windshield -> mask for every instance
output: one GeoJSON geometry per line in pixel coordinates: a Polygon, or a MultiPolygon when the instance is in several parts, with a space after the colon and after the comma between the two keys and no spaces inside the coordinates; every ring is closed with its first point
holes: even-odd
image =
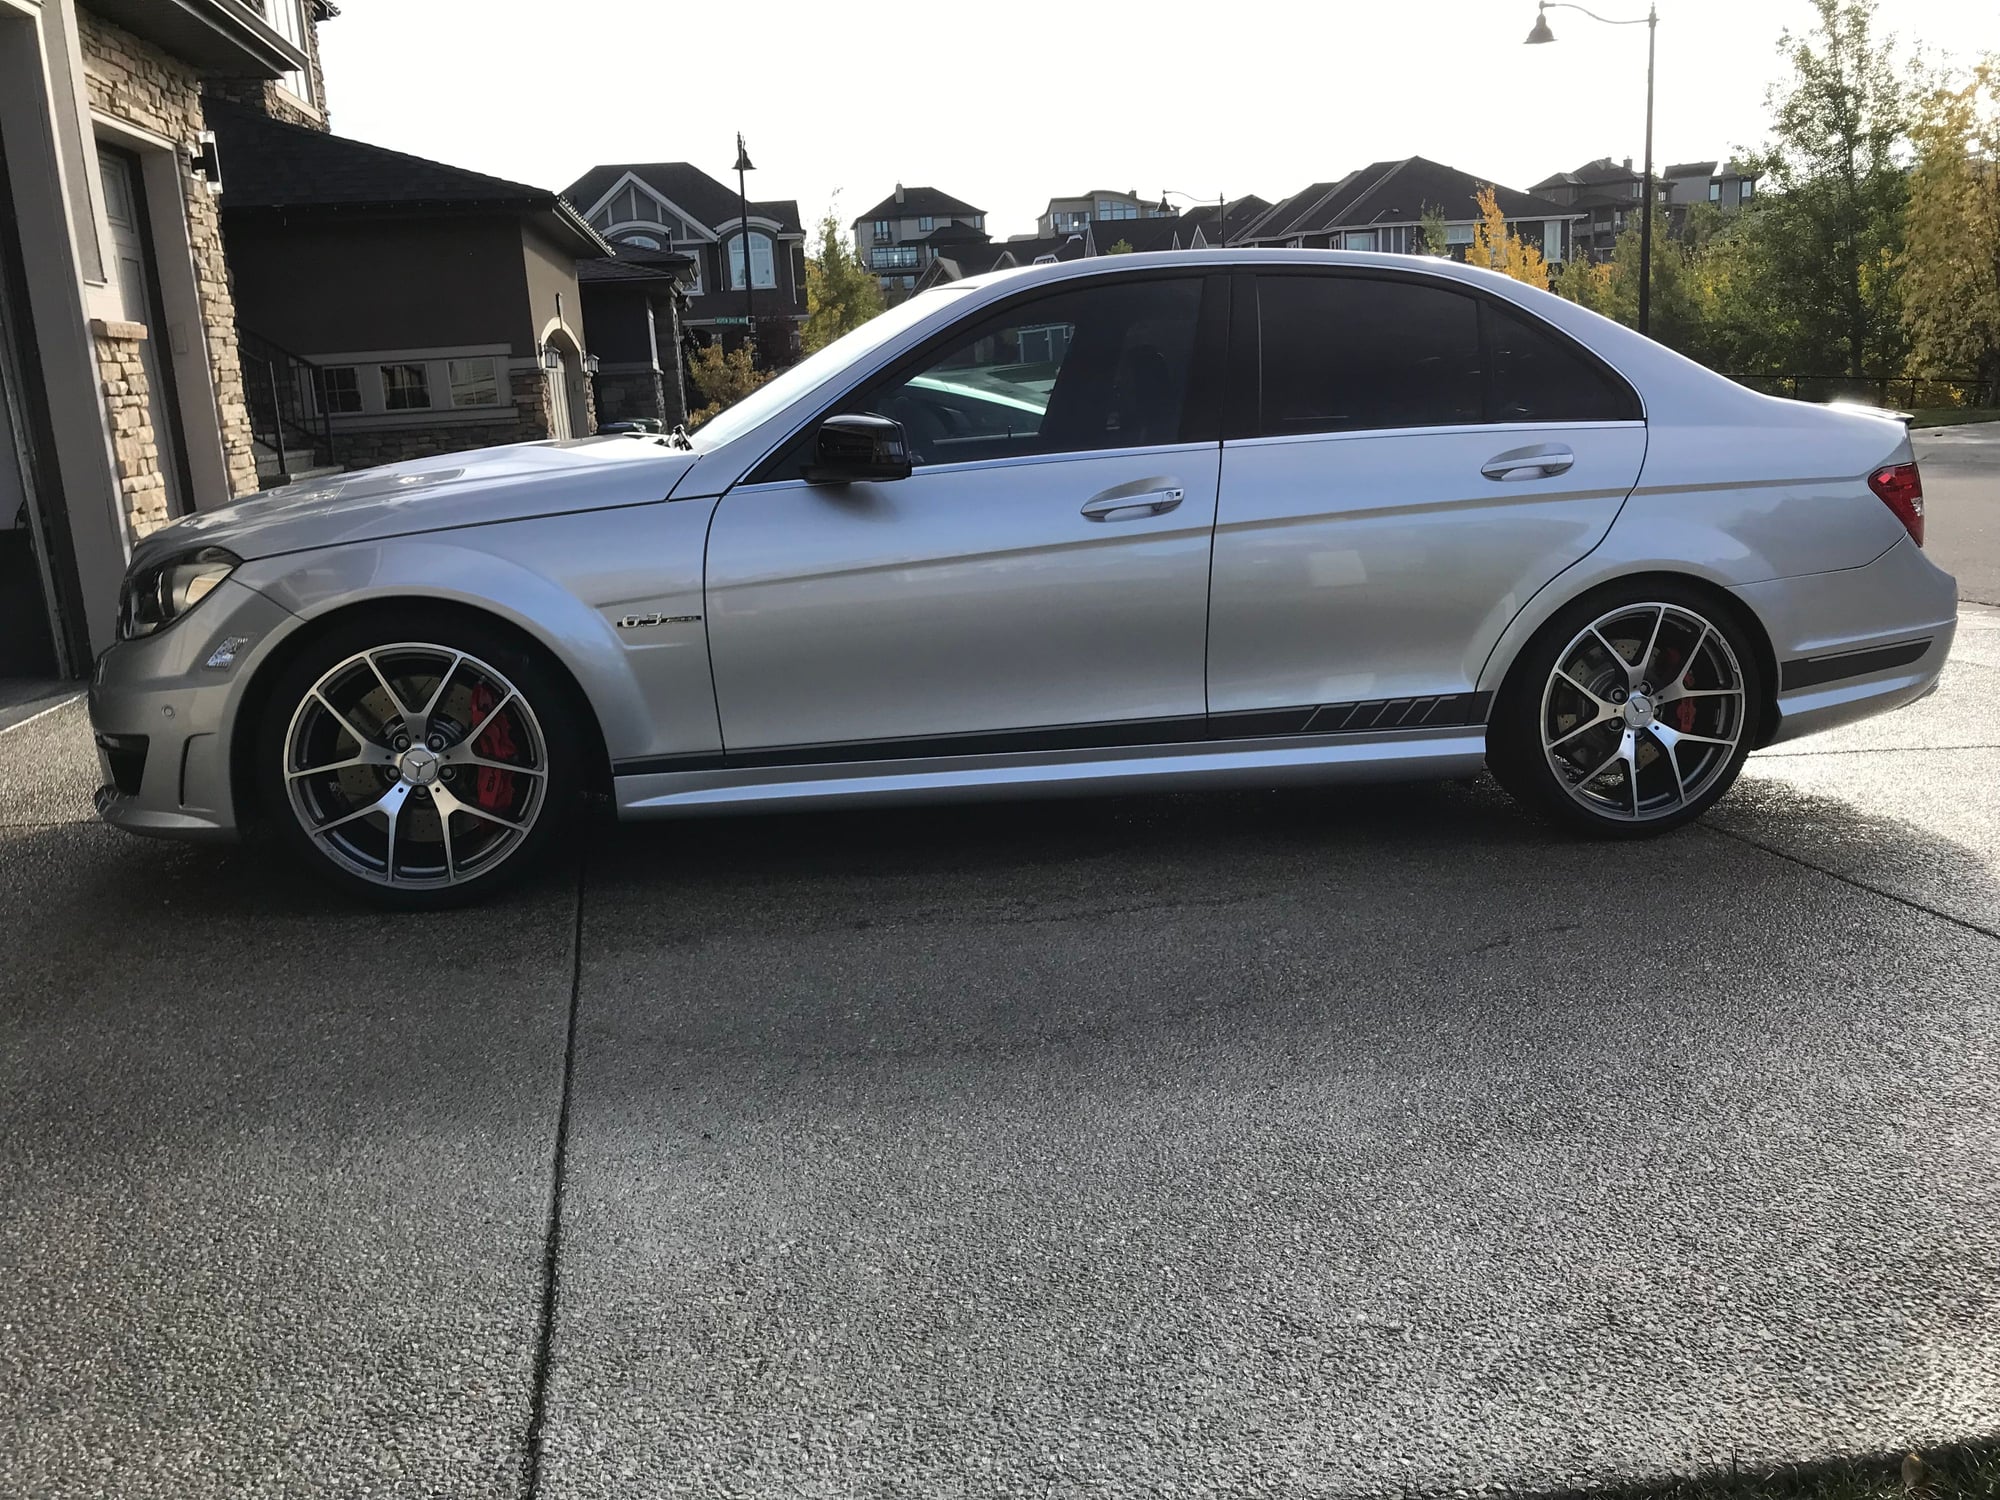
{"type": "Polygon", "coordinates": [[[723,445],[758,425],[772,414],[838,375],[843,369],[938,310],[945,300],[965,294],[961,288],[933,288],[866,322],[763,385],[701,426],[692,436],[696,449],[706,451],[723,445]]]}

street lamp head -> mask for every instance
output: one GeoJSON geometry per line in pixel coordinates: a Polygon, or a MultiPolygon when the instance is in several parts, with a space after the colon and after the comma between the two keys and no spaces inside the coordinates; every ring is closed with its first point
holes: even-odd
{"type": "Polygon", "coordinates": [[[1537,19],[1526,40],[1528,45],[1550,43],[1556,40],[1546,21],[1545,8],[1538,8],[1537,19]]]}
{"type": "Polygon", "coordinates": [[[742,173],[755,169],[748,156],[742,135],[739,133],[737,137],[738,152],[736,161],[732,169],[742,173]]]}

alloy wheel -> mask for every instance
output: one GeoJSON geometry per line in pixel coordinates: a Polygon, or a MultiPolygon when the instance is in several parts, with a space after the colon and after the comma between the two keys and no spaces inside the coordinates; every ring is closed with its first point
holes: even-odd
{"type": "Polygon", "coordinates": [[[1638,823],[1670,816],[1697,799],[1729,771],[1746,729],[1748,701],[1742,669],[1724,631],[1692,609],[1666,602],[1624,604],[1588,625],[1560,652],[1542,695],[1540,721],[1543,750],[1551,770],[1572,799],[1599,817],[1638,823]]]}
{"type": "Polygon", "coordinates": [[[320,676],[296,707],[285,736],[283,773],[290,808],[312,843],[340,867],[368,881],[394,887],[449,887],[484,876],[503,862],[527,839],[547,798],[548,752],[540,724],[527,698],[493,665],[447,646],[408,642],[371,647],[335,664],[320,676]]]}

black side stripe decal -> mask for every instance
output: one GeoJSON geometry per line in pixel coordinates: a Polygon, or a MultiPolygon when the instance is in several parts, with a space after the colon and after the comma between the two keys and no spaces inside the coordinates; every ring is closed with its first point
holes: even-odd
{"type": "Polygon", "coordinates": [[[1780,668],[1781,689],[1788,691],[1821,685],[1906,665],[1919,659],[1930,650],[1932,638],[1886,646],[1785,661],[1780,668]]]}
{"type": "Polygon", "coordinates": [[[1321,736],[1484,725],[1490,704],[1490,693],[1467,693],[1437,697],[1372,701],[1106,723],[926,737],[811,744],[733,752],[699,752],[617,761],[612,768],[617,776],[743,768],[771,767],[1080,749],[1108,749],[1306,735],[1321,736]]]}

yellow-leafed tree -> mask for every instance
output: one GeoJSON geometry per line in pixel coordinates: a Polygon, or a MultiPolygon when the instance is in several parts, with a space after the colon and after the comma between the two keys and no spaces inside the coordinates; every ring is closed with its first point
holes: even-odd
{"type": "Polygon", "coordinates": [[[1924,102],[1912,132],[1917,151],[1904,221],[1905,243],[1900,258],[1902,315],[1918,368],[1933,374],[1975,373],[1986,383],[2000,382],[2000,55],[1986,59],[1962,87],[1940,86],[1924,102]]]}
{"type": "Polygon", "coordinates": [[[1480,215],[1467,256],[1467,264],[1490,268],[1533,286],[1546,290],[1550,283],[1549,269],[1541,249],[1524,241],[1508,229],[1493,187],[1481,187],[1477,199],[1480,215]]]}

